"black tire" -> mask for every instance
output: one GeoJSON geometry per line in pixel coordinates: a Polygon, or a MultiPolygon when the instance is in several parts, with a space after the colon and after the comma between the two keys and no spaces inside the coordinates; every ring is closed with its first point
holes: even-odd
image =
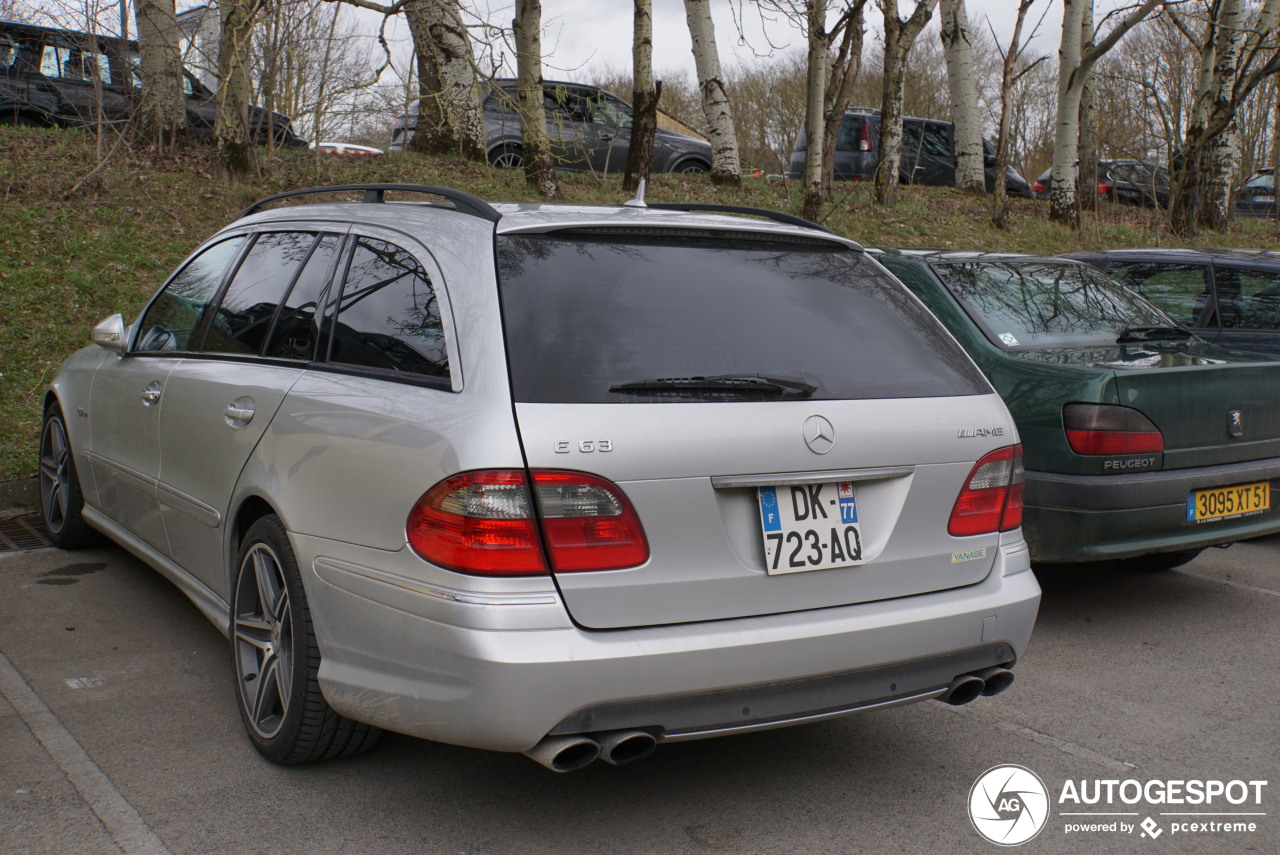
{"type": "Polygon", "coordinates": [[[248,738],[265,758],[279,764],[295,764],[355,755],[373,746],[381,730],[346,718],[333,711],[323,697],[317,680],[320,656],[298,567],[283,525],[277,516],[269,515],[257,520],[248,530],[238,553],[232,595],[231,645],[238,707],[248,738]]]}
{"type": "Polygon", "coordinates": [[[11,126],[29,128],[41,128],[46,126],[32,117],[10,110],[4,110],[0,112],[0,126],[11,126]]]}
{"type": "Polygon", "coordinates": [[[490,165],[497,168],[519,169],[523,168],[525,163],[522,149],[515,145],[504,145],[490,153],[489,158],[490,165]]]}
{"type": "Polygon", "coordinates": [[[710,166],[701,161],[693,160],[688,160],[676,165],[672,172],[680,174],[706,174],[710,172],[710,166]]]}
{"type": "Polygon", "coordinates": [[[1160,572],[1174,569],[1188,563],[1197,557],[1202,550],[1196,549],[1184,551],[1152,554],[1126,559],[1122,562],[1123,566],[1145,571],[1160,572]]]}
{"type": "Polygon", "coordinates": [[[62,411],[56,403],[46,410],[39,441],[39,482],[43,520],[52,544],[66,551],[100,545],[103,537],[85,521],[82,515],[84,501],[62,411]]]}

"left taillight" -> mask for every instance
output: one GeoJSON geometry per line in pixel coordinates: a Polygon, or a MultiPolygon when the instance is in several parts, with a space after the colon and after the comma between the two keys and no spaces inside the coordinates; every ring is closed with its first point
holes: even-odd
{"type": "Polygon", "coordinates": [[[475,575],[496,576],[542,575],[549,572],[543,546],[555,571],[568,572],[621,569],[645,563],[649,556],[647,542],[635,511],[620,489],[609,481],[586,473],[552,470],[481,470],[458,474],[432,487],[412,508],[405,526],[409,545],[421,557],[447,569],[475,575]]]}
{"type": "Polygon", "coordinates": [[[954,536],[967,536],[1012,530],[1020,526],[1022,518],[1022,497],[1025,484],[1025,475],[1022,463],[1022,446],[1015,445],[999,448],[985,455],[975,464],[953,506],[948,525],[948,533],[954,536]]]}

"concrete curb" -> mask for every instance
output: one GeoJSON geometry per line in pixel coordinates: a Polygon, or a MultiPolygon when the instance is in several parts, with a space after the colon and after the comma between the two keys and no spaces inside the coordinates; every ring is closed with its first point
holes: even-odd
{"type": "Polygon", "coordinates": [[[30,477],[10,481],[0,482],[0,511],[14,509],[25,509],[31,506],[37,506],[40,502],[38,481],[36,477],[30,477]]]}

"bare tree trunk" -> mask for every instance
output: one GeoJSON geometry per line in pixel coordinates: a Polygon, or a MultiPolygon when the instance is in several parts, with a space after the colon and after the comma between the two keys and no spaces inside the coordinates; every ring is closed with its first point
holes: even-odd
{"type": "Polygon", "coordinates": [[[982,141],[981,124],[978,114],[979,103],[972,47],[965,0],[940,0],[941,40],[945,51],[956,162],[955,184],[958,189],[979,194],[985,193],[985,159],[982,141]]]}
{"type": "Polygon", "coordinates": [[[1080,106],[1087,78],[1098,58],[1107,52],[1134,26],[1151,12],[1163,0],[1144,0],[1136,6],[1099,42],[1088,50],[1084,49],[1082,33],[1086,11],[1092,15],[1093,0],[1063,0],[1063,16],[1053,161],[1050,195],[1050,219],[1076,229],[1080,227],[1080,215],[1076,200],[1076,163],[1079,158],[1079,136],[1080,106]]]}
{"type": "Polygon", "coordinates": [[[808,40],[806,120],[805,124],[808,143],[803,182],[805,191],[801,216],[812,221],[819,220],[825,198],[822,181],[825,147],[820,141],[825,142],[823,109],[828,72],[829,37],[825,30],[826,14],[826,0],[806,0],[806,12],[808,40]]]}
{"type": "Polygon", "coordinates": [[[1255,64],[1259,53],[1273,50],[1268,44],[1280,19],[1280,0],[1265,0],[1251,27],[1246,25],[1244,4],[1239,0],[1221,0],[1215,6],[1202,48],[1201,83],[1175,167],[1170,215],[1171,228],[1178,234],[1191,235],[1201,228],[1221,229],[1226,226],[1230,210],[1227,178],[1232,167],[1234,149],[1229,140],[1220,139],[1229,130],[1237,109],[1263,78],[1280,70],[1280,51],[1273,51],[1267,63],[1255,64]]]}
{"type": "Polygon", "coordinates": [[[723,83],[709,0],[684,0],[687,20],[690,32],[702,103],[712,149],[712,165],[711,178],[714,183],[737,186],[741,184],[739,151],[730,101],[723,83]]]}
{"type": "Polygon", "coordinates": [[[141,135],[154,141],[157,151],[172,147],[178,138],[186,136],[188,130],[183,83],[183,66],[179,44],[181,35],[176,21],[174,0],[138,0],[135,11],[139,42],[141,97],[139,117],[141,135]]]}
{"type": "MultiPolygon", "coordinates": [[[[1008,47],[1003,56],[1000,96],[1001,108],[996,146],[996,154],[992,208],[992,224],[1003,230],[1008,228],[1009,206],[1007,196],[1006,170],[1008,159],[1009,137],[1011,121],[1011,103],[1013,87],[1020,75],[1015,74],[1016,63],[1022,47],[1021,40],[1026,14],[1035,0],[1019,0],[1015,28],[1008,47]]],[[[1025,73],[1038,64],[1038,60],[1021,73],[1025,73]]]]}
{"type": "MultiPolygon", "coordinates": [[[[1095,104],[1096,86],[1092,67],[1084,75],[1084,86],[1082,91],[1079,112],[1079,148],[1077,175],[1077,203],[1080,211],[1096,211],[1099,199],[1098,188],[1099,179],[1097,166],[1099,157],[1097,121],[1095,104]]],[[[1081,30],[1082,52],[1086,54],[1094,48],[1094,18],[1092,5],[1085,7],[1081,30]]]]}
{"type": "Polygon", "coordinates": [[[652,21],[651,0],[634,0],[633,63],[633,116],[630,145],[623,180],[623,189],[631,193],[638,189],[640,181],[648,179],[652,168],[653,150],[657,124],[657,107],[661,92],[661,83],[655,84],[652,63],[652,21]]]}
{"type": "Polygon", "coordinates": [[[831,69],[831,78],[824,97],[825,122],[822,153],[821,193],[824,199],[830,199],[835,165],[835,154],[839,135],[861,67],[865,30],[865,7],[868,0],[853,0],[846,12],[840,50],[831,69]]]}
{"type": "Polygon", "coordinates": [[[884,72],[880,121],[879,159],[875,176],[875,201],[889,206],[897,201],[903,132],[903,106],[906,58],[917,36],[931,17],[938,0],[918,0],[910,17],[905,22],[899,17],[897,0],[876,0],[884,16],[884,72]]]}
{"type": "Polygon", "coordinates": [[[215,136],[219,153],[224,166],[232,178],[243,177],[256,170],[256,158],[252,144],[248,119],[250,88],[248,51],[255,17],[263,7],[265,0],[218,0],[221,23],[218,64],[220,83],[217,94],[215,122],[215,136]]]}
{"type": "Polygon", "coordinates": [[[541,0],[516,0],[516,15],[513,25],[517,57],[517,82],[519,107],[522,123],[522,140],[524,149],[526,182],[546,199],[561,199],[561,192],[556,180],[546,124],[542,70],[541,33],[541,0]]]}
{"type": "MultiPolygon", "coordinates": [[[[1280,183],[1280,84],[1275,87],[1276,93],[1276,99],[1273,110],[1273,128],[1271,156],[1273,191],[1280,183]]],[[[1276,219],[1280,222],[1280,202],[1275,205],[1276,219]]]]}
{"type": "Polygon", "coordinates": [[[419,75],[419,108],[417,128],[407,147],[411,151],[435,154],[459,153],[469,160],[484,161],[487,155],[482,106],[482,97],[470,39],[465,28],[458,0],[408,0],[404,9],[414,43],[419,75]]]}

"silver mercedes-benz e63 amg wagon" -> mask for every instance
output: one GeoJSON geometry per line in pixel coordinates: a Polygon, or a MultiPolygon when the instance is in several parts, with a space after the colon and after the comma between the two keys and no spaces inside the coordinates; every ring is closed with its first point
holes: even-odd
{"type": "Polygon", "coordinates": [[[631,203],[612,207],[493,203],[441,187],[365,185],[301,190],[264,200],[196,249],[130,325],[117,314],[93,330],[94,344],[68,358],[44,396],[40,453],[43,512],[59,547],[92,546],[101,532],[167,576],[229,637],[239,709],[250,740],[266,758],[286,764],[353,754],[371,745],[381,728],[463,746],[528,754],[556,771],[641,759],[659,743],[755,731],[933,698],[962,703],[1005,690],[1032,630],[1040,595],[1020,528],[1022,468],[1014,423],[983,375],[921,303],[851,241],[785,214],[749,209],[631,203]]]}

